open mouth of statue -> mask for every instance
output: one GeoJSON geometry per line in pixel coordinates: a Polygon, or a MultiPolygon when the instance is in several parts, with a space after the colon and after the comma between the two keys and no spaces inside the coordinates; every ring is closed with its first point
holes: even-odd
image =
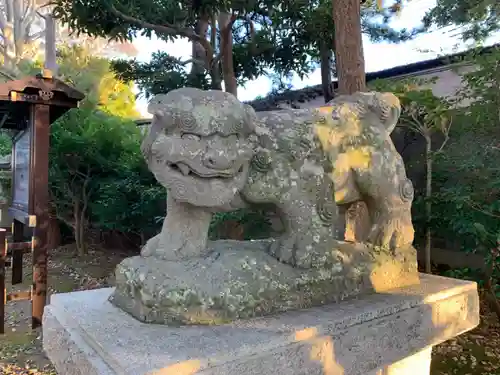
{"type": "Polygon", "coordinates": [[[244,166],[242,164],[236,173],[234,170],[228,170],[224,171],[207,169],[203,171],[198,171],[192,168],[184,163],[180,162],[178,163],[167,163],[167,166],[173,171],[183,175],[187,177],[195,177],[204,179],[211,178],[220,178],[224,179],[233,178],[237,175],[241,174],[244,170],[244,166]]]}

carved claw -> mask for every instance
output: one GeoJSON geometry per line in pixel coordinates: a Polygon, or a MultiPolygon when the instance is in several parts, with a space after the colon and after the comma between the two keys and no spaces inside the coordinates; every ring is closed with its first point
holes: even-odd
{"type": "Polygon", "coordinates": [[[296,245],[297,239],[297,235],[293,233],[286,233],[274,240],[269,250],[270,254],[275,257],[281,262],[292,265],[294,265],[294,256],[296,245]]]}
{"type": "Polygon", "coordinates": [[[367,241],[376,246],[388,247],[392,249],[400,248],[412,244],[414,237],[414,231],[411,219],[406,215],[380,215],[372,227],[367,241]]]}
{"type": "Polygon", "coordinates": [[[298,230],[291,233],[286,233],[274,241],[271,246],[269,252],[273,256],[283,263],[289,264],[297,268],[308,269],[312,267],[319,267],[323,266],[326,259],[326,254],[331,252],[331,250],[335,248],[338,243],[333,233],[325,228],[325,230],[318,233],[319,238],[315,241],[311,231],[302,231],[298,230]]]}
{"type": "Polygon", "coordinates": [[[157,235],[148,240],[141,250],[140,255],[143,257],[147,257],[154,256],[158,247],[159,243],[160,237],[161,236],[157,235]]]}

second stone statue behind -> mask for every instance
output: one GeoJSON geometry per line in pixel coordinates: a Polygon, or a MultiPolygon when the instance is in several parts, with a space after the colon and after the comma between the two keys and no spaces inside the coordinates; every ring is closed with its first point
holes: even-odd
{"type": "Polygon", "coordinates": [[[235,319],[248,318],[334,302],[363,293],[384,291],[418,282],[416,253],[412,245],[414,231],[411,220],[413,186],[406,176],[404,165],[390,138],[400,114],[399,100],[392,94],[373,92],[338,97],[323,107],[316,109],[284,110],[258,113],[226,92],[182,88],[154,98],[148,108],[153,117],[152,125],[141,147],[149,168],[158,180],[167,190],[167,212],[161,233],[149,240],[138,256],[126,259],[116,268],[116,288],[110,301],[141,321],[168,324],[219,324],[235,319]],[[280,216],[285,230],[279,237],[261,241],[208,241],[208,231],[213,213],[254,206],[272,207],[280,216]],[[362,200],[368,209],[371,229],[362,243],[344,243],[345,210],[351,205],[362,200]]]}

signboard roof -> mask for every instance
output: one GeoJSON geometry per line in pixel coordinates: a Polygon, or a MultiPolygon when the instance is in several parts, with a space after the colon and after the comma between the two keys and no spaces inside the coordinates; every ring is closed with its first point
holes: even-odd
{"type": "Polygon", "coordinates": [[[50,105],[50,122],[53,122],[71,108],[77,107],[79,102],[84,98],[84,94],[56,78],[49,77],[45,77],[41,75],[31,76],[22,79],[9,81],[4,83],[0,83],[0,128],[21,130],[26,128],[29,114],[29,106],[32,104],[46,104],[50,105]]]}

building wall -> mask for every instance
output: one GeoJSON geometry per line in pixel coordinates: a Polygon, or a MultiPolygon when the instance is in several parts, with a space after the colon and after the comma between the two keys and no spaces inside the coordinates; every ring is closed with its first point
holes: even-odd
{"type": "MultiPolygon", "coordinates": [[[[399,80],[411,78],[433,81],[431,84],[423,86],[431,89],[435,96],[446,98],[454,97],[463,86],[462,75],[473,70],[475,68],[468,64],[454,64],[447,66],[433,69],[412,74],[404,75],[391,78],[391,80],[399,80]]],[[[315,108],[324,105],[324,96],[319,96],[304,103],[294,102],[293,105],[299,108],[315,108]]],[[[285,102],[278,104],[282,108],[290,108],[291,105],[285,102]]],[[[466,105],[468,104],[463,102],[459,105],[466,105]]]]}
{"type": "MultiPolygon", "coordinates": [[[[461,63],[431,69],[410,74],[402,75],[390,78],[392,80],[400,80],[412,78],[428,82],[421,88],[429,88],[437,97],[446,98],[453,98],[463,87],[462,75],[473,70],[475,66],[461,63]]],[[[426,170],[425,167],[425,141],[420,136],[412,134],[405,128],[397,127],[391,135],[396,148],[402,156],[405,163],[408,177],[411,180],[417,191],[421,191],[425,185],[426,170]]],[[[278,103],[278,107],[283,108],[316,108],[325,104],[324,97],[320,95],[303,102],[295,101],[292,103],[284,101],[278,103]]],[[[347,218],[348,223],[347,227],[352,229],[346,231],[346,239],[350,238],[352,241],[355,238],[353,228],[363,220],[363,214],[358,215],[359,211],[363,209],[363,206],[353,208],[352,217],[359,218],[349,221],[349,214],[347,218]]],[[[360,225],[360,228],[368,226],[368,222],[360,225]]],[[[469,103],[462,102],[457,105],[464,106],[469,103]]],[[[276,223],[273,227],[277,229],[276,223]]]]}

